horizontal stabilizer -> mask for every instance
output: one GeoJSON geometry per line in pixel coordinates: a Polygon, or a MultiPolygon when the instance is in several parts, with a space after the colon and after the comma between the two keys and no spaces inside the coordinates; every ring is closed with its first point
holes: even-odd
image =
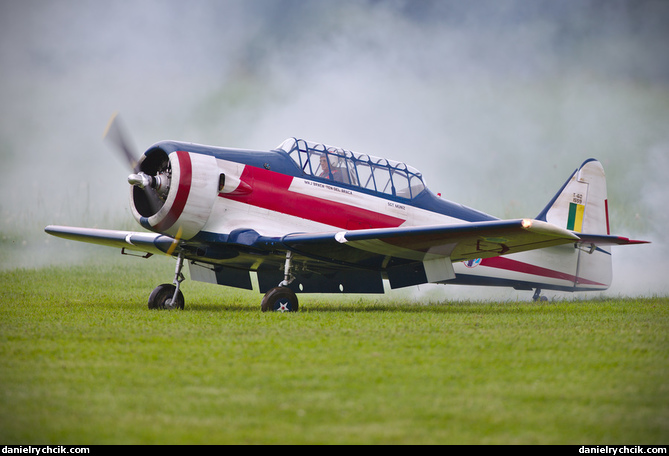
{"type": "Polygon", "coordinates": [[[577,233],[581,243],[586,243],[598,245],[630,245],[643,244],[650,243],[650,241],[640,240],[633,240],[625,237],[612,235],[586,234],[588,233],[577,233]]]}

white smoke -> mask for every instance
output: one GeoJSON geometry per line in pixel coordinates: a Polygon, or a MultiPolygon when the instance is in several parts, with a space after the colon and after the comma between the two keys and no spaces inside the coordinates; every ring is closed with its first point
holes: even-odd
{"type": "MultiPolygon", "coordinates": [[[[577,166],[589,157],[599,158],[607,169],[612,228],[616,234],[653,240],[652,245],[614,249],[614,294],[665,294],[666,244],[661,235],[667,222],[662,206],[668,193],[666,180],[669,113],[669,62],[666,56],[668,7],[664,2],[611,0],[570,3],[547,1],[356,1],[231,0],[106,2],[26,0],[0,3],[1,116],[0,139],[2,266],[49,264],[55,256],[69,256],[41,231],[49,223],[121,228],[133,228],[128,208],[125,165],[100,138],[108,119],[118,109],[141,151],[160,139],[175,139],[236,147],[269,149],[292,135],[407,162],[422,170],[430,187],[448,198],[502,217],[535,216],[577,166]]],[[[442,287],[445,295],[456,292],[452,287],[442,287]]]]}

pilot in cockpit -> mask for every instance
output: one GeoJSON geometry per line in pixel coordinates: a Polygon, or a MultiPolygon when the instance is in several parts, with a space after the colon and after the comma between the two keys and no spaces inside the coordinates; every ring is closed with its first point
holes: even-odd
{"type": "Polygon", "coordinates": [[[330,171],[334,180],[340,180],[342,179],[337,179],[339,171],[338,168],[329,166],[329,161],[328,156],[325,154],[320,156],[320,167],[322,171],[318,176],[323,178],[330,179],[330,171]]]}

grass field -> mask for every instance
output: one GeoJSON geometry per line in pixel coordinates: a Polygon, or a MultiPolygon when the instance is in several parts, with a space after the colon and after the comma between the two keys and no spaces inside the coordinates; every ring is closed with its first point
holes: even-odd
{"type": "Polygon", "coordinates": [[[185,311],[149,311],[146,305],[149,292],[159,283],[171,281],[172,261],[122,259],[121,263],[0,272],[0,442],[7,444],[221,444],[230,443],[425,444],[669,444],[669,298],[656,298],[550,302],[399,302],[377,297],[303,297],[299,314],[260,313],[260,295],[188,281],[184,283],[185,311]]]}

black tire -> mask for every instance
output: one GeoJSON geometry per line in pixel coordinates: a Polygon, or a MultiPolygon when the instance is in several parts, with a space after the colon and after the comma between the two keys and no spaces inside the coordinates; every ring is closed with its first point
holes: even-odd
{"type": "Polygon", "coordinates": [[[269,290],[262,299],[261,306],[261,310],[264,312],[268,311],[291,312],[297,312],[299,307],[298,301],[297,297],[293,291],[286,287],[276,287],[269,290]]]}
{"type": "Polygon", "coordinates": [[[162,284],[155,288],[152,292],[149,298],[148,305],[149,309],[184,309],[185,301],[181,290],[178,292],[175,303],[172,303],[172,299],[176,288],[174,284],[162,284]]]}

